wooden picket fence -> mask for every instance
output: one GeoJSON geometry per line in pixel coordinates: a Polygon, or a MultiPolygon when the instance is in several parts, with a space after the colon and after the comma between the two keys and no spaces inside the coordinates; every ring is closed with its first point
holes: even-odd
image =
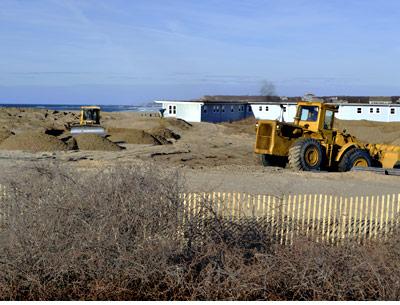
{"type": "MultiPolygon", "coordinates": [[[[184,208],[180,216],[182,224],[194,223],[198,228],[205,227],[210,220],[217,218],[224,221],[226,225],[231,227],[246,226],[262,232],[267,236],[282,244],[292,244],[294,239],[301,235],[316,241],[337,244],[343,243],[347,240],[354,240],[360,243],[370,240],[385,240],[395,231],[399,229],[400,211],[400,194],[394,194],[370,196],[336,196],[320,194],[300,194],[280,196],[231,192],[215,192],[211,193],[184,193],[179,196],[184,208]]],[[[4,186],[0,185],[0,228],[4,225],[10,211],[1,199],[7,195],[4,186]]]]}
{"type": "Polygon", "coordinates": [[[212,193],[189,193],[181,195],[186,211],[185,221],[197,220],[197,224],[204,225],[209,218],[213,215],[232,223],[238,223],[255,226],[257,230],[265,230],[266,235],[282,244],[292,244],[295,237],[302,235],[313,240],[335,244],[343,243],[347,240],[353,240],[362,243],[368,240],[387,239],[390,234],[399,227],[400,203],[400,194],[396,194],[373,196],[357,196],[349,197],[318,194],[303,194],[278,197],[270,195],[258,195],[242,193],[225,193],[216,192],[212,193]]]}

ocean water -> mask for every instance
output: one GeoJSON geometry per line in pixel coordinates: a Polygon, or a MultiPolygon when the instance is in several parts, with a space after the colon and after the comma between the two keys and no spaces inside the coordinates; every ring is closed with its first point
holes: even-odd
{"type": "MultiPolygon", "coordinates": [[[[28,108],[41,109],[45,109],[63,111],[75,111],[79,110],[81,106],[88,106],[86,105],[74,105],[68,104],[70,105],[62,104],[1,104],[0,102],[0,107],[28,108]]],[[[126,105],[97,105],[100,106],[102,111],[107,112],[150,112],[148,111],[154,112],[158,112],[162,105],[158,106],[148,106],[126,105]]]]}

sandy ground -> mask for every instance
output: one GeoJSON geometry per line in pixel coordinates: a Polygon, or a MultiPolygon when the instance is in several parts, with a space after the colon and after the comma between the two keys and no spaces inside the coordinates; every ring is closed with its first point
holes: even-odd
{"type": "MultiPolygon", "coordinates": [[[[124,164],[155,165],[179,171],[183,176],[188,190],[226,192],[231,191],[273,195],[323,193],[337,195],[371,195],[400,193],[400,177],[379,175],[372,173],[324,173],[294,172],[290,170],[275,167],[265,168],[260,165],[258,156],[253,153],[253,146],[255,138],[254,119],[241,122],[219,124],[199,123],[189,124],[180,120],[143,117],[136,113],[104,113],[102,117],[103,125],[109,130],[123,130],[127,133],[133,130],[142,132],[148,144],[149,134],[156,139],[155,143],[165,145],[147,144],[130,144],[118,139],[117,143],[126,149],[118,151],[96,151],[78,150],[43,152],[34,152],[11,150],[0,150],[0,167],[5,175],[17,175],[21,173],[21,167],[31,165],[35,162],[46,164],[50,162],[65,164],[83,170],[124,164]]],[[[77,120],[77,113],[37,110],[24,110],[0,108],[0,127],[15,134],[27,131],[55,129],[60,130],[59,138],[68,137],[68,124],[77,120]]],[[[381,123],[360,121],[348,122],[342,121],[337,124],[338,128],[347,130],[364,141],[400,144],[400,123],[381,123]]],[[[111,134],[110,139],[117,139],[117,134],[111,134]]]]}

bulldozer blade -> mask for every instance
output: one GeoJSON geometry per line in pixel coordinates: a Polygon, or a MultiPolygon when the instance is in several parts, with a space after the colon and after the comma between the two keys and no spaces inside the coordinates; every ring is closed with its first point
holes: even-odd
{"type": "Polygon", "coordinates": [[[70,131],[70,133],[73,135],[86,134],[96,134],[104,137],[105,135],[106,137],[106,132],[104,128],[103,127],[95,126],[79,126],[75,127],[72,127],[70,131]]]}
{"type": "Polygon", "coordinates": [[[352,171],[367,172],[372,172],[384,175],[389,175],[400,176],[400,169],[396,168],[385,168],[367,167],[354,167],[350,170],[352,171]]]}

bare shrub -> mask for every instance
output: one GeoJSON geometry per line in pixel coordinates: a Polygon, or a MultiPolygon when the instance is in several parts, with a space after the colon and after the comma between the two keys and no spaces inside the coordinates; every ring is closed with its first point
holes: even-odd
{"type": "Polygon", "coordinates": [[[178,193],[182,191],[182,180],[178,173],[152,168],[118,167],[92,172],[74,171],[62,167],[51,166],[26,168],[18,179],[6,179],[5,183],[9,194],[1,203],[2,208],[10,207],[5,225],[0,234],[0,299],[23,300],[68,300],[72,299],[105,300],[330,300],[398,300],[400,296],[400,244],[396,234],[387,241],[378,241],[361,245],[351,242],[336,246],[313,242],[302,236],[297,236],[291,246],[281,246],[276,236],[274,226],[268,219],[244,219],[240,222],[221,216],[206,199],[198,203],[199,209],[190,214],[186,214],[178,193]]]}
{"type": "Polygon", "coordinates": [[[77,173],[58,167],[24,169],[24,176],[16,181],[10,181],[7,186],[9,196],[3,204],[11,209],[0,252],[2,265],[0,279],[0,294],[4,298],[17,299],[114,298],[121,298],[127,293],[133,297],[135,293],[134,285],[151,285],[153,278],[158,276],[168,268],[162,265],[170,250],[178,247],[177,232],[177,214],[180,209],[178,197],[179,189],[179,178],[176,173],[163,172],[135,167],[119,167],[93,173],[77,173]]]}

